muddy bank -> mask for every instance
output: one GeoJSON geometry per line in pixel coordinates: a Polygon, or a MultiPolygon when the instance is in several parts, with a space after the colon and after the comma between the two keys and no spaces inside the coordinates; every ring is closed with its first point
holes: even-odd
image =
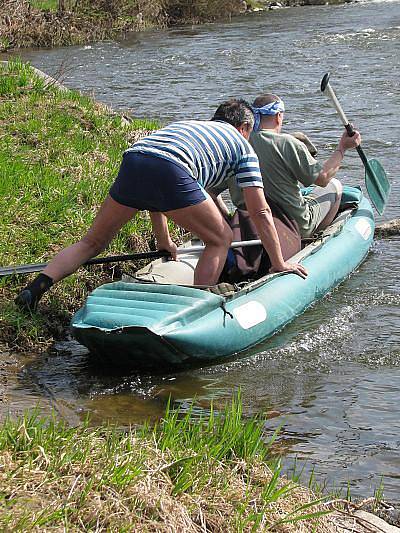
{"type": "Polygon", "coordinates": [[[9,377],[18,370],[21,366],[18,361],[17,356],[9,351],[5,345],[0,343],[0,410],[3,412],[6,407],[7,407],[9,402],[8,397],[8,393],[9,377]]]}

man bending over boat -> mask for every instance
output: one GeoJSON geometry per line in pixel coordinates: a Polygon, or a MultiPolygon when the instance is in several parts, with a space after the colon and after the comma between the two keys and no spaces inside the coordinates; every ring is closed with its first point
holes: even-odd
{"type": "MultiPolygon", "coordinates": [[[[279,206],[289,218],[297,223],[302,238],[309,238],[317,231],[325,229],[333,220],[337,213],[340,204],[342,189],[341,182],[334,177],[340,166],[346,151],[359,145],[362,140],[358,131],[352,138],[345,131],[338,142],[338,147],[322,165],[312,156],[304,143],[290,134],[281,133],[285,109],[283,101],[277,95],[265,94],[256,98],[253,104],[255,119],[254,130],[250,138],[250,142],[258,156],[261,170],[266,198],[279,206]],[[302,196],[299,182],[305,186],[314,186],[308,195],[302,196]]],[[[232,201],[237,207],[244,208],[243,196],[233,181],[230,185],[232,201]]]]}
{"type": "Polygon", "coordinates": [[[194,285],[215,285],[223,268],[232,237],[232,231],[212,199],[204,190],[209,187],[222,184],[226,186],[230,176],[234,176],[238,187],[243,191],[244,201],[275,271],[292,271],[301,276],[306,277],[306,270],[301,264],[289,264],[283,259],[280,245],[269,207],[265,199],[258,159],[248,140],[254,124],[252,108],[244,100],[230,100],[220,105],[211,121],[180,121],[165,127],[138,141],[124,153],[119,173],[88,232],[82,239],[59,252],[39,275],[23,289],[16,299],[16,304],[25,309],[34,309],[42,296],[52,285],[75,271],[85,262],[103,251],[122,226],[143,210],[149,210],[158,249],[167,250],[176,260],[176,246],[171,239],[168,231],[167,218],[196,235],[204,242],[205,246],[194,273],[194,285]]]}

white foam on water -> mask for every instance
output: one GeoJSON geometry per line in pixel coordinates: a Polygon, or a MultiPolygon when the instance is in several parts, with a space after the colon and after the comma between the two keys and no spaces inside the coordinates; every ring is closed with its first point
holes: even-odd
{"type": "Polygon", "coordinates": [[[366,316],[372,308],[391,307],[397,308],[400,304],[400,294],[377,289],[367,291],[357,296],[350,294],[341,298],[344,303],[336,309],[336,303],[329,300],[336,299],[335,293],[329,295],[322,301],[314,304],[322,323],[307,328],[304,319],[309,320],[307,313],[314,313],[312,308],[303,315],[299,317],[289,326],[266,342],[267,346],[260,347],[260,352],[244,358],[240,358],[227,364],[204,369],[203,372],[209,374],[230,372],[233,368],[257,367],[263,363],[285,361],[290,361],[291,370],[298,374],[311,370],[330,372],[338,363],[356,360],[374,366],[380,366],[386,364],[393,364],[399,359],[399,355],[393,351],[394,347],[390,345],[381,350],[374,345],[371,350],[359,349],[349,349],[349,345],[356,345],[366,316]],[[288,337],[288,327],[291,331],[299,329],[292,341],[284,342],[288,337]],[[321,312],[321,306],[328,304],[331,307],[327,313],[321,312]]]}
{"type": "Polygon", "coordinates": [[[357,3],[360,5],[379,4],[381,4],[400,3],[400,0],[361,0],[357,3]]]}

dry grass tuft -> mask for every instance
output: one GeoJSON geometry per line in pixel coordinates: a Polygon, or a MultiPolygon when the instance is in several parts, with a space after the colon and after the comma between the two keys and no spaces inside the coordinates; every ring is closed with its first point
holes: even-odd
{"type": "MultiPolygon", "coordinates": [[[[227,453],[217,459],[210,436],[208,452],[184,448],[189,433],[199,434],[196,420],[186,424],[186,435],[167,427],[172,415],[167,413],[165,422],[154,430],[131,430],[126,433],[111,429],[67,428],[57,423],[27,417],[14,422],[7,421],[0,431],[0,489],[3,496],[0,505],[0,529],[10,531],[19,529],[41,531],[67,530],[72,531],[122,531],[187,532],[264,531],[329,533],[337,530],[321,505],[309,491],[284,478],[276,479],[279,469],[270,466],[257,454],[252,457],[238,457],[227,449],[227,453]],[[180,466],[189,460],[193,461],[189,470],[193,483],[185,490],[178,490],[180,466]],[[173,437],[173,445],[165,446],[165,433],[173,437]],[[275,486],[270,495],[265,488],[275,486]]],[[[214,419],[213,432],[220,433],[224,423],[221,417],[214,419]]],[[[203,426],[202,432],[210,431],[210,426],[203,426]]]]}

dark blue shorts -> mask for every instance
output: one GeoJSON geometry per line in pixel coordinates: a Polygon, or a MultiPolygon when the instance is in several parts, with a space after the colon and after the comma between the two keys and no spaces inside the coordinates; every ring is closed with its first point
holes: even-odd
{"type": "Polygon", "coordinates": [[[109,192],[110,196],[117,202],[123,205],[141,210],[157,211],[164,212],[186,207],[200,203],[207,198],[207,194],[194,177],[182,167],[166,159],[148,154],[144,154],[137,152],[125,152],[118,175],[109,192]]]}

